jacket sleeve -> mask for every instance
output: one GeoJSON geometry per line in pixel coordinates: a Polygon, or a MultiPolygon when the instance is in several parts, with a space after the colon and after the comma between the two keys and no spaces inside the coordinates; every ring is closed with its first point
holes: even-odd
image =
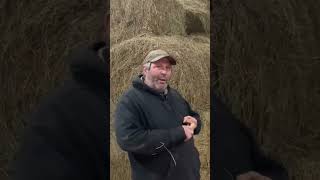
{"type": "Polygon", "coordinates": [[[139,154],[150,155],[156,154],[166,150],[166,148],[170,148],[175,146],[178,144],[183,142],[185,138],[185,134],[182,126],[170,129],[152,129],[154,130],[144,128],[143,122],[141,120],[142,115],[137,106],[128,96],[124,96],[120,101],[117,107],[115,115],[115,124],[116,138],[119,145],[123,150],[139,154]]]}
{"type": "Polygon", "coordinates": [[[200,133],[201,128],[202,124],[201,121],[200,116],[196,111],[192,110],[190,105],[185,99],[185,102],[187,105],[189,113],[190,116],[194,117],[197,121],[197,126],[194,131],[195,136],[196,135],[200,133]]]}
{"type": "Polygon", "coordinates": [[[187,111],[190,113],[187,115],[194,117],[197,121],[197,126],[195,130],[194,131],[194,135],[195,135],[199,134],[202,126],[200,115],[195,111],[191,108],[190,104],[184,99],[182,95],[175,90],[172,90],[173,95],[177,97],[177,98],[185,103],[187,107],[187,111]]]}

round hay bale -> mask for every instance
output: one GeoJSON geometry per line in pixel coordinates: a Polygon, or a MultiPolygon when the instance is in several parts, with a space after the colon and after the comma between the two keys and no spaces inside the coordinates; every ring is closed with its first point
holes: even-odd
{"type": "Polygon", "coordinates": [[[177,0],[182,6],[186,11],[186,19],[185,23],[186,29],[185,29],[187,34],[201,33],[208,34],[209,36],[210,30],[210,1],[206,0],[200,0],[196,1],[192,0],[177,0]]]}
{"type": "Polygon", "coordinates": [[[161,1],[153,0],[127,0],[123,1],[114,1],[111,5],[111,44],[117,43],[144,33],[150,33],[156,35],[183,35],[199,33],[204,34],[209,36],[210,23],[209,16],[209,1],[198,0],[191,3],[191,1],[173,0],[165,0],[161,1]]]}
{"type": "Polygon", "coordinates": [[[174,68],[173,72],[173,76],[170,82],[170,86],[177,89],[191,104],[194,109],[199,110],[209,110],[209,99],[210,95],[209,91],[210,85],[209,80],[210,50],[210,42],[209,38],[198,36],[193,36],[188,38],[180,36],[153,36],[147,35],[142,37],[136,37],[122,42],[111,47],[110,54],[111,52],[111,104],[117,103],[119,96],[127,89],[131,86],[131,80],[141,72],[142,68],[141,64],[144,58],[149,51],[155,49],[160,48],[167,51],[177,60],[177,64],[174,68]]]}

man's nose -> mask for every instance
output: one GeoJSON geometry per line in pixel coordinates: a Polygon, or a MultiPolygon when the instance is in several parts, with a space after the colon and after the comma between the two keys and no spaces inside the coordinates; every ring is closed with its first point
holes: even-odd
{"type": "Polygon", "coordinates": [[[161,72],[161,74],[167,74],[167,70],[163,69],[159,72],[161,72]]]}

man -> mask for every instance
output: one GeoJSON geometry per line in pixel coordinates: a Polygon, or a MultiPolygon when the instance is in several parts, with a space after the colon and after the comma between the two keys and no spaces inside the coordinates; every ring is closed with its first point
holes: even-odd
{"type": "Polygon", "coordinates": [[[176,64],[176,60],[163,50],[158,49],[149,52],[143,62],[143,70],[142,74],[135,78],[132,83],[132,87],[122,96],[117,106],[115,117],[116,138],[120,147],[128,153],[132,171],[132,180],[174,180],[178,179],[191,180],[200,180],[200,175],[199,171],[200,165],[199,154],[194,144],[193,135],[199,133],[201,128],[201,123],[199,114],[192,110],[186,100],[174,89],[168,86],[168,82],[172,75],[172,66],[176,64]]]}
{"type": "Polygon", "coordinates": [[[211,108],[212,118],[214,123],[212,123],[213,138],[213,179],[224,180],[288,180],[288,175],[284,167],[272,160],[267,158],[260,150],[248,128],[233,116],[231,113],[218,97],[214,93],[211,96],[211,108]]]}

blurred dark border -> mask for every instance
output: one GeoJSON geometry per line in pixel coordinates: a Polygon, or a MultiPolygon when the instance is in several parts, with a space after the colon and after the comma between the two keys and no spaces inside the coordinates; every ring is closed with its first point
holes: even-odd
{"type": "MultiPolygon", "coordinates": [[[[215,93],[224,101],[235,116],[251,129],[259,145],[268,156],[282,163],[289,171],[290,179],[318,179],[320,175],[320,150],[320,124],[318,120],[320,116],[320,77],[319,73],[320,65],[320,14],[318,10],[320,6],[320,2],[315,0],[306,1],[294,0],[257,1],[247,0],[242,1],[224,0],[211,0],[211,15],[211,94],[215,93]]],[[[214,152],[215,142],[215,123],[214,118],[211,129],[211,148],[214,152]]],[[[211,163],[214,163],[214,155],[211,151],[211,163]]]]}
{"type": "Polygon", "coordinates": [[[0,4],[0,12],[1,16],[0,27],[0,82],[1,86],[0,93],[1,100],[0,107],[0,179],[4,180],[8,179],[8,165],[14,157],[15,153],[19,147],[19,143],[24,129],[28,124],[28,117],[32,111],[36,108],[39,101],[51,91],[62,84],[63,80],[68,79],[70,75],[65,59],[72,49],[84,45],[89,45],[98,41],[108,41],[109,37],[109,26],[106,22],[106,19],[110,13],[110,4],[109,0],[90,0],[86,1],[76,0],[44,0],[27,1],[3,0],[0,4]]]}

